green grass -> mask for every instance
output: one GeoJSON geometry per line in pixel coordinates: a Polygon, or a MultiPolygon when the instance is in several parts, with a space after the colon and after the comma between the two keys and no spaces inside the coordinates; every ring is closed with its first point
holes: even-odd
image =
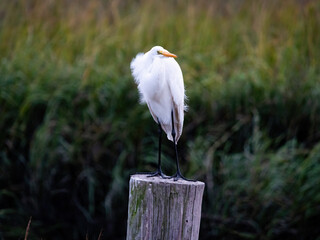
{"type": "MultiPolygon", "coordinates": [[[[320,30],[320,5],[318,1],[174,1],[106,1],[98,0],[69,2],[31,0],[27,1],[1,1],[0,6],[0,238],[9,239],[23,238],[28,220],[32,217],[28,239],[85,239],[97,239],[102,228],[104,238],[123,239],[126,229],[128,186],[129,175],[134,172],[154,169],[157,151],[157,127],[145,106],[139,105],[138,93],[129,69],[131,59],[139,52],[145,52],[155,45],[161,45],[179,56],[178,60],[184,74],[189,110],[186,114],[184,131],[179,144],[183,173],[188,177],[206,181],[200,239],[317,239],[320,235],[317,224],[320,220],[320,147],[320,30]]],[[[169,141],[164,141],[164,171],[169,174],[174,172],[173,152],[169,141]]]]}

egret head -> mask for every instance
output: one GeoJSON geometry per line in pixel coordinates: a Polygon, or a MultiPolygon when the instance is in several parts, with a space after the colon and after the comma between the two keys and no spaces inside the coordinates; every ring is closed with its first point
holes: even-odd
{"type": "Polygon", "coordinates": [[[160,46],[156,46],[154,47],[149,51],[151,55],[155,56],[166,57],[170,57],[177,58],[177,56],[176,55],[171,53],[167,50],[160,46]]]}

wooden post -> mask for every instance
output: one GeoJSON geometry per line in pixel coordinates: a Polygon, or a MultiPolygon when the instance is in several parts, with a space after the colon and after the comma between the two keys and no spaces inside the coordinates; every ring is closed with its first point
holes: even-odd
{"type": "Polygon", "coordinates": [[[198,239],[200,224],[202,198],[205,184],[199,181],[193,182],[183,180],[173,181],[173,179],[163,179],[159,177],[148,177],[145,175],[133,175],[130,179],[129,201],[127,229],[127,240],[132,240],[143,239],[148,240],[153,239],[158,240],[162,239],[169,240],[193,240],[198,239]]]}

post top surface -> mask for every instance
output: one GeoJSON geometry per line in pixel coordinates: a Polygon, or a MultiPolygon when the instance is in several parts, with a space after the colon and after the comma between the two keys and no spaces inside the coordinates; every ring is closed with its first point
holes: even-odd
{"type": "Polygon", "coordinates": [[[165,179],[158,176],[154,177],[148,177],[148,175],[146,174],[133,174],[135,175],[131,175],[130,179],[132,180],[149,182],[152,183],[162,183],[166,184],[185,185],[192,185],[197,186],[204,185],[204,182],[198,181],[188,181],[181,179],[177,180],[179,181],[175,181],[171,178],[172,179],[165,179]]]}

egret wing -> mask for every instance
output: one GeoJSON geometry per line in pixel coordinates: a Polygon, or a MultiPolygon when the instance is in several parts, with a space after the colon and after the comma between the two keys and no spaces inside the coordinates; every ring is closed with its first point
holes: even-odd
{"type": "Polygon", "coordinates": [[[182,133],[184,118],[184,114],[185,106],[184,102],[185,98],[185,92],[182,72],[180,67],[178,63],[172,58],[169,58],[166,67],[166,75],[168,83],[172,98],[172,108],[174,120],[174,126],[176,133],[176,142],[178,141],[182,133]]]}

